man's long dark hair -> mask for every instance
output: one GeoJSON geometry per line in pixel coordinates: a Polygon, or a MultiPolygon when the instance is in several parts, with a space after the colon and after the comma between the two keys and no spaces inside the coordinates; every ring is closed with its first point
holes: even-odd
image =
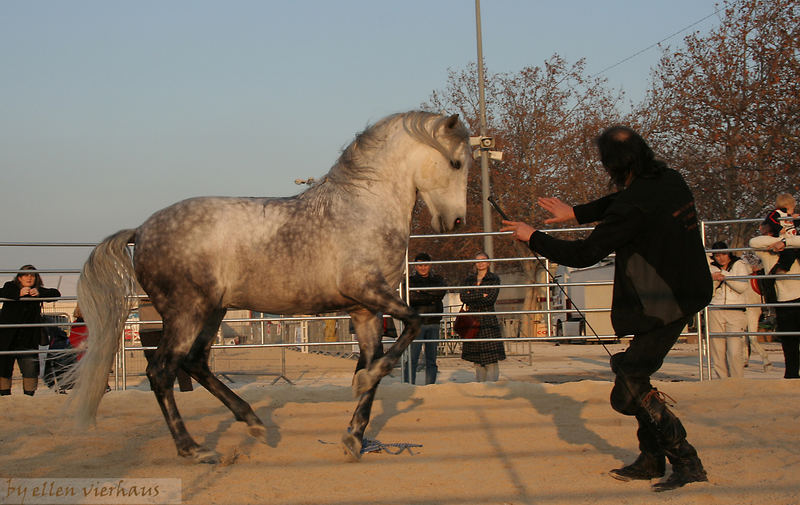
{"type": "Polygon", "coordinates": [[[596,142],[599,149],[601,161],[611,178],[611,182],[619,188],[623,188],[631,172],[635,178],[645,178],[654,177],[667,168],[663,161],[656,159],[653,151],[640,135],[629,127],[616,125],[607,129],[598,137],[596,142]]]}

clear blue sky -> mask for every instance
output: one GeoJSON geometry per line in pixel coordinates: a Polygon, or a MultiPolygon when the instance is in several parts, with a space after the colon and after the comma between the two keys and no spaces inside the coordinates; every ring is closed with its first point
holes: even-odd
{"type": "MultiPolygon", "coordinates": [[[[299,192],[295,178],[323,175],[358,131],[387,114],[418,108],[434,90],[445,87],[448,68],[460,69],[476,59],[475,7],[473,0],[209,1],[200,0],[56,1],[3,0],[0,4],[0,171],[0,241],[97,241],[121,228],[138,226],[151,213],[177,200],[200,195],[286,196],[299,192]]],[[[489,72],[514,72],[558,53],[571,62],[585,56],[589,74],[600,71],[715,11],[715,2],[708,0],[585,1],[485,0],[481,3],[484,53],[489,72]]],[[[611,86],[625,90],[630,100],[640,101],[661,51],[654,48],[605,73],[611,86]]],[[[44,267],[77,266],[88,251],[65,251],[61,260],[29,250],[0,247],[0,268],[15,268],[28,261],[44,267]]],[[[693,28],[705,33],[719,22],[716,15],[693,28]]],[[[683,34],[668,43],[679,45],[683,34]]]]}

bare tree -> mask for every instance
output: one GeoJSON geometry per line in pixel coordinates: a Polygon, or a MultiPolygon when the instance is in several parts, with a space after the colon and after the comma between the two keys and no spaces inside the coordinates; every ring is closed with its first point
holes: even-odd
{"type": "MultiPolygon", "coordinates": [[[[696,33],[686,37],[682,46],[674,50],[666,49],[653,75],[652,89],[637,113],[645,133],[672,165],[681,170],[694,188],[700,214],[706,220],[720,220],[762,216],[773,205],[777,192],[797,192],[800,188],[797,178],[800,158],[800,32],[800,8],[797,0],[726,0],[720,25],[704,37],[696,33]]],[[[736,246],[743,244],[752,233],[752,225],[718,227],[715,234],[736,246]]]]}

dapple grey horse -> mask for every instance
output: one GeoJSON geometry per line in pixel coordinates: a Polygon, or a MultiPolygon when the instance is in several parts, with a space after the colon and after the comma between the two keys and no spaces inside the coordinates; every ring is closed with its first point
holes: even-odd
{"type": "Polygon", "coordinates": [[[430,210],[435,231],[450,231],[465,220],[467,174],[472,160],[467,129],[456,115],[448,117],[425,112],[416,111],[388,116],[358,135],[323,179],[297,196],[285,198],[198,197],[182,201],[155,213],[138,228],[119,231],[98,244],[83,267],[78,286],[79,303],[90,331],[87,353],[77,367],[78,382],[72,397],[80,426],[94,421],[129,308],[136,279],[163,318],[163,337],[146,372],[180,455],[201,462],[218,462],[218,454],[198,444],[190,437],[177,408],[172,389],[177,370],[180,366],[231,410],[237,420],[247,423],[249,434],[266,442],[266,428],[249,405],[212,374],[208,364],[211,345],[228,307],[278,314],[319,313],[342,310],[350,313],[358,337],[360,354],[353,381],[354,394],[361,396],[343,440],[345,453],[358,460],[378,382],[390,372],[419,330],[421,318],[398,297],[397,288],[402,276],[413,210],[419,194],[430,210]],[[405,323],[401,336],[384,352],[377,312],[391,315],[405,323]],[[127,244],[135,244],[132,256],[127,244]]]}

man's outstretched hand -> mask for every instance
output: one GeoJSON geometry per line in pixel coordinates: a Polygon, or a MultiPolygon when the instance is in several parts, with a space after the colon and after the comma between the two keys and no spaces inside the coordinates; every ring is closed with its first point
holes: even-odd
{"type": "Polygon", "coordinates": [[[536,231],[534,228],[523,222],[502,220],[503,226],[500,231],[503,232],[509,231],[513,232],[513,237],[518,240],[527,243],[530,239],[531,235],[536,231]]]}
{"type": "Polygon", "coordinates": [[[575,219],[575,215],[572,206],[564,203],[556,197],[542,197],[537,200],[539,205],[553,216],[543,221],[548,224],[565,222],[575,219]]]}

